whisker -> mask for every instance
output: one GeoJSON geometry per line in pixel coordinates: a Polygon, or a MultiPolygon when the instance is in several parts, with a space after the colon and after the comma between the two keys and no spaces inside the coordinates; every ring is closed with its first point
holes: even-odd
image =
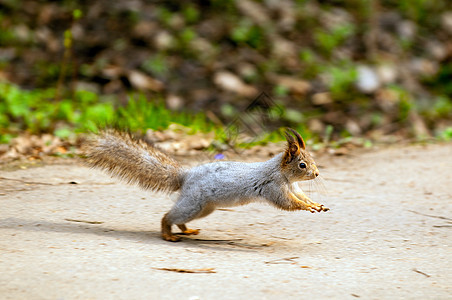
{"type": "Polygon", "coordinates": [[[301,190],[309,197],[312,198],[316,198],[312,200],[320,202],[324,200],[325,200],[325,196],[329,195],[328,190],[326,187],[325,183],[325,179],[322,178],[324,177],[319,176],[315,178],[316,179],[305,181],[301,181],[296,183],[301,190]]]}
{"type": "Polygon", "coordinates": [[[325,182],[323,178],[319,176],[317,178],[312,181],[314,181],[313,183],[315,186],[317,194],[317,200],[320,202],[324,202],[325,199],[328,194],[329,194],[327,189],[324,183],[325,182]]]}
{"type": "Polygon", "coordinates": [[[328,189],[326,188],[325,181],[322,176],[318,176],[314,181],[314,185],[315,184],[317,189],[319,193],[326,195],[328,195],[328,189]]]}
{"type": "Polygon", "coordinates": [[[312,180],[308,180],[306,181],[300,181],[296,183],[301,190],[308,196],[310,197],[314,191],[313,186],[312,180]]]}

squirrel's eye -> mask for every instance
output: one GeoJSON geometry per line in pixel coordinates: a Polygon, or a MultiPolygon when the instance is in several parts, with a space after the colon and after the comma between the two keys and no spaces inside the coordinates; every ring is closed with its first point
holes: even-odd
{"type": "Polygon", "coordinates": [[[305,169],[307,167],[305,163],[303,162],[302,163],[301,162],[299,166],[301,167],[299,168],[305,169]]]}

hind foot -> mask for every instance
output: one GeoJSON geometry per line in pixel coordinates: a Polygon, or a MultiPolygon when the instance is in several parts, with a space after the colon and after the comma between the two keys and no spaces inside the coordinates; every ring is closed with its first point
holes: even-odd
{"type": "Polygon", "coordinates": [[[180,229],[184,235],[198,235],[200,231],[200,229],[191,229],[187,228],[185,224],[181,224],[177,225],[180,229]]]}
{"type": "Polygon", "coordinates": [[[185,235],[198,235],[200,231],[200,229],[188,229],[186,230],[181,232],[185,235]]]}
{"type": "Polygon", "coordinates": [[[181,238],[175,235],[169,234],[162,234],[162,238],[167,241],[174,242],[176,242],[180,241],[181,238]]]}

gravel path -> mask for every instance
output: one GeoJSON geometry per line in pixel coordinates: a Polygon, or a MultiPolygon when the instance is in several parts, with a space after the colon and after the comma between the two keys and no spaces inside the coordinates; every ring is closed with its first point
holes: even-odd
{"type": "MultiPolygon", "coordinates": [[[[325,182],[326,194],[310,191],[311,198],[326,205],[332,211],[317,214],[279,211],[270,206],[257,204],[217,211],[206,218],[190,223],[191,227],[201,229],[200,235],[187,237],[177,244],[160,240],[160,219],[173,203],[166,196],[142,191],[135,187],[123,184],[95,170],[90,170],[74,162],[13,171],[0,171],[0,299],[332,299],[452,299],[452,241],[450,233],[452,225],[452,149],[451,144],[386,149],[343,157],[327,157],[316,159],[325,182]]],[[[303,187],[309,191],[312,185],[304,182],[303,187]]]]}

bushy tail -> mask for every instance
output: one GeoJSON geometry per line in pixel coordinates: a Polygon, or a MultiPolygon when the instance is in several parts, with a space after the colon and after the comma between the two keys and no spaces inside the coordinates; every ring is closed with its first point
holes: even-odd
{"type": "Polygon", "coordinates": [[[104,170],[113,176],[120,178],[131,184],[136,184],[142,188],[157,191],[169,192],[179,190],[181,186],[183,177],[183,169],[178,162],[154,147],[141,140],[134,138],[128,133],[120,132],[113,130],[107,130],[100,133],[97,138],[88,142],[84,151],[87,157],[87,163],[92,167],[96,167],[104,170]]]}

